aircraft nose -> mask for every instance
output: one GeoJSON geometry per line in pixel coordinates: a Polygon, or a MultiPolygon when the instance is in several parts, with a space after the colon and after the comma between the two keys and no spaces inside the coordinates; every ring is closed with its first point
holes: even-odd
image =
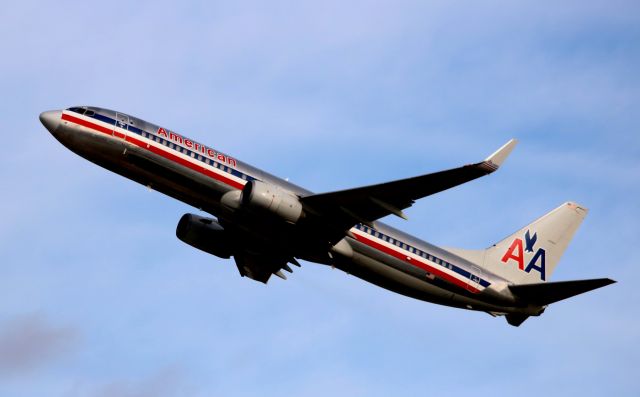
{"type": "Polygon", "coordinates": [[[52,133],[54,132],[60,123],[62,111],[58,110],[53,110],[51,111],[45,111],[40,114],[39,118],[42,124],[52,133]]]}

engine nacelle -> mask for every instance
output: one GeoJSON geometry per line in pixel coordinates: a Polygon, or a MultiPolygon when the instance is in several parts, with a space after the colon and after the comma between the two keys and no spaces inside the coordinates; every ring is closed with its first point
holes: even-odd
{"type": "Polygon", "coordinates": [[[301,203],[296,195],[278,186],[269,184],[256,180],[246,183],[242,192],[241,201],[243,206],[272,213],[287,222],[295,224],[303,217],[303,208],[301,203]]]}
{"type": "Polygon", "coordinates": [[[176,235],[180,240],[200,250],[219,257],[227,259],[233,255],[233,246],[228,234],[220,224],[215,219],[207,218],[192,214],[184,214],[177,225],[176,235]]]}

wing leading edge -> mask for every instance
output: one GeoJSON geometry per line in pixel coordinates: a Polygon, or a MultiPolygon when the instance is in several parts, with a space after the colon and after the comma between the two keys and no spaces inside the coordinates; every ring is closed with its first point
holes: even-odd
{"type": "Polygon", "coordinates": [[[321,217],[332,226],[335,232],[344,232],[357,223],[371,224],[373,221],[391,214],[407,219],[402,210],[411,206],[416,200],[448,189],[491,173],[497,170],[505,160],[517,143],[516,139],[512,139],[481,162],[439,172],[368,186],[326,193],[312,195],[301,198],[302,203],[308,211],[321,217]]]}

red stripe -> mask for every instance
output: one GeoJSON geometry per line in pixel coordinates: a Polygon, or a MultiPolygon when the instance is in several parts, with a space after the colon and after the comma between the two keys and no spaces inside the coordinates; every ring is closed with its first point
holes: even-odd
{"type": "MultiPolygon", "coordinates": [[[[204,166],[193,163],[177,155],[157,146],[148,144],[143,141],[138,139],[134,136],[126,136],[126,142],[133,144],[181,165],[219,181],[237,189],[243,189],[243,184],[225,176],[212,171],[204,166]]],[[[107,128],[77,117],[63,113],[62,120],[69,121],[74,123],[111,136],[122,139],[125,138],[124,134],[113,130],[113,128],[107,128]]]]}
{"type": "MultiPolygon", "coordinates": [[[[242,189],[244,185],[234,180],[214,172],[203,166],[195,164],[162,148],[148,144],[132,136],[127,136],[125,141],[146,150],[205,175],[211,178],[222,182],[237,189],[242,189]]],[[[479,290],[440,270],[426,263],[414,258],[408,260],[406,255],[391,249],[377,242],[354,233],[357,240],[376,249],[412,265],[429,272],[451,283],[471,291],[478,294],[479,290]]],[[[102,126],[74,116],[63,113],[62,120],[68,121],[117,138],[124,139],[125,135],[111,128],[107,128],[102,126]]]]}
{"type": "Polygon", "coordinates": [[[412,257],[408,260],[408,255],[403,254],[367,237],[362,236],[356,233],[352,233],[356,238],[356,240],[405,262],[413,266],[420,268],[433,274],[440,278],[445,280],[448,282],[469,290],[474,293],[479,293],[480,291],[471,285],[467,284],[460,280],[443,271],[417,259],[412,257]]]}
{"type": "Polygon", "coordinates": [[[113,134],[113,129],[104,127],[87,121],[65,113],[62,113],[62,120],[69,121],[73,122],[73,123],[87,127],[106,134],[111,135],[113,134]]]}

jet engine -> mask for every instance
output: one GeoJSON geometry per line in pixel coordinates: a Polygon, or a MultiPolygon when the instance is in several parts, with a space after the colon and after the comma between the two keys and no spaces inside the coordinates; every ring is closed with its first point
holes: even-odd
{"type": "Polygon", "coordinates": [[[192,214],[184,214],[181,218],[177,226],[176,235],[180,240],[200,250],[219,257],[227,259],[233,255],[232,242],[229,238],[228,234],[224,229],[215,219],[207,218],[192,214]]]}
{"type": "Polygon", "coordinates": [[[303,208],[298,196],[278,186],[269,184],[257,180],[246,182],[242,192],[241,199],[242,205],[246,207],[265,211],[271,213],[288,222],[294,224],[298,222],[304,215],[303,208]]]}

